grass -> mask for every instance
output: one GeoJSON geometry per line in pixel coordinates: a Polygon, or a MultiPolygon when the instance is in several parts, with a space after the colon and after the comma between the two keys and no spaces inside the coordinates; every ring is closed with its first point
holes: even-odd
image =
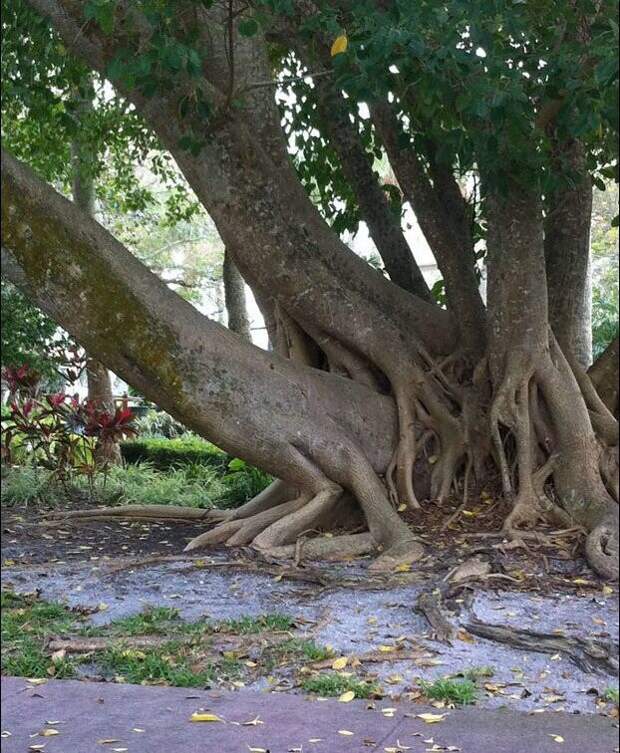
{"type": "MultiPolygon", "coordinates": [[[[204,619],[189,623],[180,619],[178,610],[165,607],[148,608],[138,614],[116,620],[105,626],[91,626],[83,615],[76,614],[63,604],[42,601],[35,596],[25,596],[3,591],[1,595],[2,619],[2,672],[18,676],[67,678],[79,675],[79,665],[85,661],[95,664],[99,673],[117,681],[141,684],[162,684],[186,687],[204,687],[215,683],[239,680],[248,672],[247,666],[259,666],[261,671],[270,671],[277,666],[294,668],[295,664],[329,658],[331,651],[308,640],[288,637],[276,644],[261,645],[260,654],[254,664],[246,666],[233,649],[221,655],[211,647],[216,634],[222,633],[246,636],[289,631],[294,625],[293,617],[276,613],[213,622],[204,619]],[[67,638],[71,636],[104,637],[114,639],[108,649],[89,656],[71,655],[53,660],[45,641],[51,636],[67,638]],[[165,643],[137,649],[122,640],[145,635],[164,636],[165,643]]],[[[359,694],[369,691],[365,685],[359,683],[359,694]]]]}
{"type": "Polygon", "coordinates": [[[431,683],[422,681],[420,682],[420,686],[424,693],[428,698],[433,700],[442,701],[456,705],[466,705],[474,703],[476,699],[476,688],[471,679],[456,680],[450,679],[440,679],[431,683]]]}
{"type": "MultiPolygon", "coordinates": [[[[244,503],[270,483],[272,478],[239,460],[232,460],[228,466],[212,467],[198,462],[172,466],[163,471],[149,462],[139,462],[110,468],[106,475],[100,474],[95,479],[93,493],[94,501],[103,505],[126,504],[171,504],[200,508],[231,508],[244,503]]],[[[3,471],[1,501],[4,506],[36,504],[56,506],[64,502],[68,496],[88,498],[91,491],[85,477],[76,474],[68,490],[63,488],[46,469],[29,466],[16,466],[3,471]]]]}
{"type": "Polygon", "coordinates": [[[323,697],[339,696],[348,691],[353,691],[358,698],[369,698],[379,694],[379,688],[376,683],[363,681],[354,676],[348,676],[343,674],[329,673],[322,673],[309,678],[303,683],[303,690],[308,693],[318,694],[323,697]]]}
{"type": "Polygon", "coordinates": [[[615,704],[616,706],[620,705],[620,692],[618,688],[608,687],[604,692],[603,696],[607,701],[615,704]]]}
{"type": "Polygon", "coordinates": [[[237,634],[254,634],[266,631],[283,631],[290,630],[294,625],[294,619],[286,615],[276,613],[272,614],[266,614],[255,617],[247,616],[237,619],[226,620],[216,624],[212,629],[216,632],[229,632],[237,634]]]}
{"type": "Polygon", "coordinates": [[[19,596],[3,590],[0,603],[2,611],[1,631],[2,647],[2,673],[30,677],[47,677],[52,676],[62,678],[74,676],[74,667],[71,662],[63,659],[54,662],[49,654],[44,653],[43,646],[46,638],[51,635],[58,635],[70,631],[76,622],[76,618],[61,604],[42,602],[30,597],[19,596]]]}
{"type": "Polygon", "coordinates": [[[475,682],[480,679],[490,678],[494,676],[495,672],[493,667],[487,665],[485,666],[476,666],[468,668],[456,674],[455,676],[464,678],[473,682],[475,682]]]}
{"type": "MultiPolygon", "coordinates": [[[[108,672],[113,673],[116,680],[136,684],[163,684],[182,687],[203,687],[211,684],[218,673],[223,674],[220,668],[214,663],[199,667],[193,666],[193,658],[191,648],[176,641],[171,641],[160,646],[143,650],[112,648],[97,656],[97,663],[108,672]]],[[[231,662],[227,661],[227,679],[230,674],[231,662]]],[[[234,677],[238,675],[239,668],[235,662],[234,677]]]]}

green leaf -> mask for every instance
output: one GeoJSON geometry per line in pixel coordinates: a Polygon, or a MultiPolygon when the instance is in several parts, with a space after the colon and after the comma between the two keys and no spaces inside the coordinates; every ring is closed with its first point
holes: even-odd
{"type": "Polygon", "coordinates": [[[252,37],[258,32],[259,28],[257,21],[254,19],[244,19],[239,22],[238,27],[239,34],[245,37],[252,37]]]}

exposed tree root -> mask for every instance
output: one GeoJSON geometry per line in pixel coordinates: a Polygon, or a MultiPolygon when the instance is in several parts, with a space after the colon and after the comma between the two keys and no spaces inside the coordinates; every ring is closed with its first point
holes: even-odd
{"type": "Polygon", "coordinates": [[[618,669],[618,644],[610,641],[585,640],[577,637],[540,633],[499,625],[488,624],[476,620],[464,626],[468,632],[479,637],[509,645],[521,650],[554,654],[559,653],[564,654],[577,666],[585,672],[590,672],[617,675],[618,669]]]}
{"type": "Polygon", "coordinates": [[[295,494],[292,494],[291,487],[281,480],[276,479],[268,486],[257,495],[247,502],[239,507],[231,510],[210,510],[205,518],[210,522],[218,523],[228,520],[237,520],[243,518],[247,518],[270,508],[281,504],[291,498],[295,494]]]}
{"type": "Polygon", "coordinates": [[[114,507],[103,507],[88,509],[61,511],[55,511],[47,513],[43,522],[46,525],[59,525],[71,521],[119,520],[165,522],[193,522],[206,520],[210,511],[198,508],[169,505],[126,505],[114,507]]]}
{"type": "MultiPolygon", "coordinates": [[[[376,553],[377,545],[370,533],[351,534],[333,537],[320,537],[304,540],[301,546],[301,559],[313,560],[344,561],[359,556],[376,553]]],[[[269,556],[278,559],[293,559],[298,553],[296,544],[271,548],[268,552],[269,556]]]]}

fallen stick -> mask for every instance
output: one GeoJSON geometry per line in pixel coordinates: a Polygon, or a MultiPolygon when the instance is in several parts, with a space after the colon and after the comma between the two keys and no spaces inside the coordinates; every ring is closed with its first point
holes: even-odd
{"type": "Polygon", "coordinates": [[[508,645],[518,649],[529,651],[554,654],[563,654],[584,672],[600,673],[616,675],[619,667],[618,656],[619,649],[617,643],[579,638],[575,636],[564,636],[556,634],[548,634],[514,628],[508,626],[489,624],[476,620],[464,626],[470,634],[483,638],[508,645]]]}

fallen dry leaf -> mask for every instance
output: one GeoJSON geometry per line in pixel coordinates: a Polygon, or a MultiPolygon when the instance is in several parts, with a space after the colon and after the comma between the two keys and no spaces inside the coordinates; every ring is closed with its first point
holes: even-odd
{"type": "Polygon", "coordinates": [[[339,702],[343,703],[347,703],[351,701],[355,698],[355,692],[351,690],[344,692],[338,699],[339,702]]]}
{"type": "Polygon", "coordinates": [[[565,742],[564,738],[560,735],[556,734],[550,734],[549,736],[557,743],[563,743],[565,742]]]}
{"type": "Polygon", "coordinates": [[[446,716],[446,714],[423,713],[417,715],[417,719],[418,718],[422,719],[425,723],[430,724],[441,722],[446,716]]]}
{"type": "Polygon", "coordinates": [[[354,734],[354,733],[348,730],[343,729],[338,731],[338,734],[345,736],[353,736],[354,734]]]}
{"type": "Polygon", "coordinates": [[[54,736],[60,734],[58,730],[53,728],[45,728],[38,733],[40,736],[47,737],[54,736]]]}
{"type": "Polygon", "coordinates": [[[335,670],[340,670],[345,668],[348,662],[348,657],[342,656],[336,659],[335,659],[331,666],[335,670]]]}
{"type": "Polygon", "coordinates": [[[223,720],[215,714],[204,712],[194,712],[190,718],[190,722],[222,722],[223,720]]]}

